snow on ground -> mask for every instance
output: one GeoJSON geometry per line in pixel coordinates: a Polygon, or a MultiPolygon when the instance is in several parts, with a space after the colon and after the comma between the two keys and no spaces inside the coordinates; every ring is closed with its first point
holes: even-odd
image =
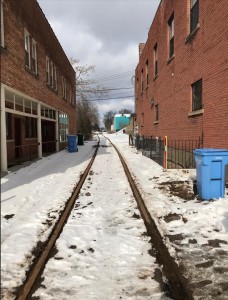
{"type": "Polygon", "coordinates": [[[165,171],[157,164],[144,156],[133,147],[128,145],[128,136],[119,131],[118,133],[106,136],[114,143],[115,143],[125,158],[130,169],[133,173],[146,205],[151,215],[155,221],[172,255],[178,263],[185,271],[186,277],[191,280],[195,298],[204,299],[228,299],[228,188],[225,192],[225,198],[212,201],[202,201],[197,199],[193,194],[193,181],[196,176],[196,170],[171,170],[165,171]]]}
{"type": "MultiPolygon", "coordinates": [[[[108,136],[117,146],[124,156],[142,194],[143,198],[163,237],[171,253],[192,283],[195,299],[227,299],[228,295],[228,194],[227,188],[225,198],[212,201],[199,201],[192,193],[192,181],[195,177],[195,170],[171,170],[165,171],[153,161],[145,157],[133,147],[128,145],[128,136],[120,132],[108,136]]],[[[1,273],[2,289],[11,289],[22,282],[32,257],[31,251],[38,241],[44,241],[47,237],[66,200],[70,195],[81,173],[87,165],[94,151],[95,140],[79,147],[79,152],[69,153],[65,150],[45,158],[17,171],[11,173],[1,179],[1,250],[2,254],[1,273]]],[[[63,267],[57,253],[51,262],[56,270],[60,264],[64,271],[57,274],[67,283],[66,287],[77,281],[78,277],[85,275],[82,271],[69,282],[69,276],[65,276],[72,261],[82,256],[79,269],[100,261],[101,255],[99,244],[103,242],[104,248],[106,237],[111,244],[111,234],[104,231],[104,226],[99,230],[105,209],[94,204],[94,198],[85,195],[80,195],[80,202],[84,204],[82,224],[77,229],[71,220],[63,233],[64,240],[58,242],[58,249],[63,257],[67,259],[63,267]],[[67,238],[72,236],[72,231],[76,230],[78,235],[71,241],[67,238]],[[90,240],[93,234],[96,241],[90,240]],[[96,211],[100,216],[94,215],[96,211]]],[[[126,227],[122,227],[123,220],[127,220],[128,215],[120,215],[116,218],[118,208],[129,208],[131,215],[135,207],[122,202],[124,196],[117,193],[114,198],[111,194],[114,213],[113,218],[105,230],[120,230],[122,234],[119,238],[125,242],[123,238],[126,234],[126,227]]],[[[134,271],[139,257],[136,250],[143,251],[140,238],[141,228],[132,235],[137,239],[134,247],[126,241],[125,247],[133,250],[134,255],[129,258],[136,264],[131,266],[134,271]]],[[[89,192],[101,189],[105,200],[109,200],[109,191],[108,182],[104,178],[95,189],[90,186],[89,192]]],[[[96,299],[96,292],[91,285],[86,285],[87,292],[96,299]]],[[[97,157],[95,161],[99,171],[98,161],[103,156],[110,157],[109,150],[104,148],[106,154],[97,157]]],[[[99,279],[105,280],[106,276],[111,272],[109,265],[106,273],[99,273],[99,279]]],[[[118,248],[119,239],[112,241],[114,255],[118,248]]],[[[129,219],[130,232],[134,221],[138,227],[139,220],[129,219]]],[[[72,217],[80,213],[83,207],[79,207],[72,213],[72,217]]],[[[49,272],[46,279],[49,286],[51,278],[49,272]]],[[[112,162],[108,167],[116,168],[116,163],[112,162]]],[[[113,258],[113,264],[117,264],[118,256],[113,258]]],[[[88,279],[90,283],[95,281],[94,276],[88,279]]],[[[91,272],[96,272],[97,264],[94,269],[90,268],[91,272]]],[[[117,280],[121,273],[117,277],[113,276],[113,280],[117,280]]],[[[131,201],[130,191],[127,200],[131,201]]],[[[121,180],[120,184],[128,189],[121,180]]],[[[103,177],[97,175],[98,171],[92,176],[103,177]]],[[[135,279],[133,274],[129,281],[135,279]]],[[[152,270],[149,262],[148,269],[152,270]]],[[[96,196],[96,203],[100,198],[96,196]]],[[[145,259],[142,265],[147,264],[145,259]]],[[[89,185],[87,180],[87,190],[89,185]]],[[[9,297],[3,299],[13,299],[9,297]]]]}
{"type": "Polygon", "coordinates": [[[154,300],[169,299],[161,291],[159,283],[152,278],[159,272],[159,266],[155,263],[155,259],[147,252],[152,248],[148,238],[145,234],[145,227],[138,210],[122,166],[117,154],[113,147],[104,147],[106,142],[103,137],[97,156],[83,188],[77,200],[68,222],[56,244],[56,253],[46,266],[44,271],[42,285],[33,295],[42,299],[78,299],[82,300],[97,299],[101,300],[131,299],[151,299],[152,294],[154,300]]]}

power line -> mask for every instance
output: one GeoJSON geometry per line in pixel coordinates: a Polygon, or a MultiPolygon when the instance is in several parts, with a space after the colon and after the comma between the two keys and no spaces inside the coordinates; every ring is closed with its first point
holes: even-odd
{"type": "Polygon", "coordinates": [[[105,98],[101,99],[94,99],[88,100],[90,99],[86,100],[81,100],[84,101],[106,101],[120,99],[131,98],[135,96],[133,95],[129,95],[131,96],[126,96],[113,98],[109,98],[103,99],[105,98]]]}
{"type": "Polygon", "coordinates": [[[104,90],[99,90],[99,89],[92,91],[94,90],[80,90],[78,89],[77,91],[82,93],[87,92],[89,93],[100,92],[110,91],[121,90],[133,89],[133,87],[127,87],[129,88],[125,87],[127,88],[104,88],[104,90]]]}

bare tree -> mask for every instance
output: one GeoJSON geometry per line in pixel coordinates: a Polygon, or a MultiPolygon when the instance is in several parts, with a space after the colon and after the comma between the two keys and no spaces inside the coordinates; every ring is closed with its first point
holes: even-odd
{"type": "Polygon", "coordinates": [[[109,132],[111,129],[111,125],[113,124],[115,113],[116,115],[116,112],[109,110],[111,111],[106,112],[104,115],[103,122],[105,126],[105,127],[109,132]]]}
{"type": "Polygon", "coordinates": [[[103,87],[96,84],[95,80],[90,80],[89,76],[91,72],[95,72],[95,66],[93,65],[88,66],[79,64],[79,60],[72,58],[70,60],[73,67],[76,73],[76,101],[77,121],[77,125],[78,131],[85,135],[85,139],[90,139],[92,134],[92,130],[95,126],[97,128],[99,124],[99,113],[96,104],[92,101],[96,98],[93,96],[98,96],[106,94],[107,90],[103,87]]]}

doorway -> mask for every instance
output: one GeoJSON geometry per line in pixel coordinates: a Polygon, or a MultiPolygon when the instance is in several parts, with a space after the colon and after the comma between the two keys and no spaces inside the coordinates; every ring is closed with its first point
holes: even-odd
{"type": "Polygon", "coordinates": [[[15,158],[20,158],[22,153],[21,152],[22,139],[21,138],[21,118],[15,118],[14,121],[14,132],[15,148],[15,158]]]}
{"type": "Polygon", "coordinates": [[[50,121],[44,120],[43,119],[41,123],[42,135],[42,153],[47,155],[56,151],[56,147],[55,128],[55,123],[50,121]]]}

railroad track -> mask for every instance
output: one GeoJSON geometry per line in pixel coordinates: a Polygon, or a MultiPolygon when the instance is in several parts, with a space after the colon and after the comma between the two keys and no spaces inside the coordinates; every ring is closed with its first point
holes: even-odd
{"type": "MultiPolygon", "coordinates": [[[[188,300],[193,299],[191,295],[191,291],[187,289],[187,284],[185,280],[181,275],[180,271],[164,244],[155,224],[145,206],[143,200],[124,160],[124,159],[118,149],[109,141],[113,148],[114,147],[119,157],[123,167],[131,188],[147,230],[148,235],[150,236],[154,247],[156,249],[158,262],[162,265],[164,274],[168,280],[172,294],[173,299],[180,300],[188,300]]],[[[42,250],[39,257],[37,257],[23,285],[19,290],[16,299],[21,300],[29,299],[34,291],[34,287],[39,279],[44,269],[45,265],[48,260],[57,239],[61,233],[75,204],[77,198],[90,171],[96,157],[100,144],[100,139],[95,148],[94,154],[86,169],[82,175],[73,193],[59,219],[52,232],[49,239],[42,250]]]]}

